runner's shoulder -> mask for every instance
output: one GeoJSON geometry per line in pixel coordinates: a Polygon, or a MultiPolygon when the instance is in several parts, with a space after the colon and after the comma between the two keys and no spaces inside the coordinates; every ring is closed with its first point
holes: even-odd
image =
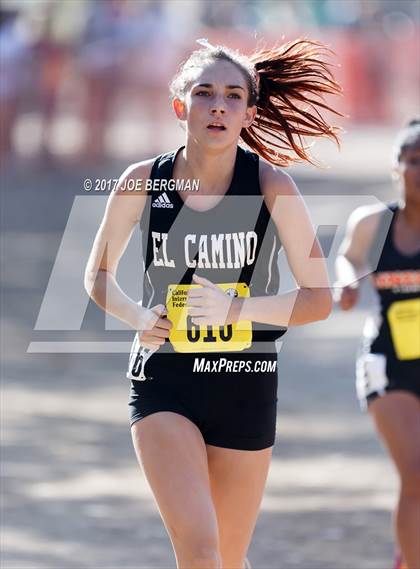
{"type": "Polygon", "coordinates": [[[294,196],[299,195],[299,191],[291,176],[278,166],[272,164],[265,160],[260,158],[259,166],[260,172],[260,184],[262,193],[267,196],[274,195],[290,195],[294,196]]]}
{"type": "Polygon", "coordinates": [[[105,215],[106,219],[119,224],[127,223],[132,225],[141,219],[146,203],[148,192],[145,190],[146,182],[150,176],[153,164],[157,158],[152,158],[131,164],[120,176],[114,191],[110,194],[105,215]]]}
{"type": "Polygon", "coordinates": [[[349,232],[360,231],[374,233],[378,227],[383,214],[390,210],[385,203],[376,203],[358,207],[350,214],[347,226],[349,232]]]}
{"type": "MultiPolygon", "coordinates": [[[[119,178],[116,190],[116,195],[126,193],[127,183],[129,180],[133,182],[133,187],[143,188],[145,180],[149,179],[153,165],[156,160],[156,156],[155,158],[146,159],[142,161],[136,162],[128,166],[124,171],[119,178]]],[[[146,195],[146,192],[137,192],[142,195],[146,195]]]]}

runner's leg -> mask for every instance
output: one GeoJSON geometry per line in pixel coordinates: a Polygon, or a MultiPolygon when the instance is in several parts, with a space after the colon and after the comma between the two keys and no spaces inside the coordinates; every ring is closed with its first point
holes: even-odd
{"type": "Polygon", "coordinates": [[[207,450],[211,488],[219,528],[220,550],[223,568],[234,569],[242,569],[245,565],[245,559],[255,526],[267,478],[272,451],[272,447],[257,451],[237,450],[207,445],[207,450]]]}
{"type": "Polygon", "coordinates": [[[376,399],[369,405],[369,410],[375,422],[376,427],[388,450],[399,472],[401,486],[398,505],[395,517],[396,531],[403,556],[409,569],[416,569],[420,567],[420,443],[420,403],[418,398],[409,392],[401,391],[395,391],[376,399]]]}
{"type": "Polygon", "coordinates": [[[194,423],[182,415],[171,412],[156,412],[134,423],[132,427],[132,437],[138,460],[150,485],[158,506],[162,518],[171,540],[179,569],[217,569],[221,567],[220,560],[217,520],[210,489],[206,449],[201,433],[194,423]]]}

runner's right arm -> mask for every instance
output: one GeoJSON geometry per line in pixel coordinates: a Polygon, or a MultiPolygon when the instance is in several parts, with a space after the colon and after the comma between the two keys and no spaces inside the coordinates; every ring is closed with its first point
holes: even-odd
{"type": "Polygon", "coordinates": [[[368,274],[368,256],[371,244],[378,228],[380,215],[383,210],[383,206],[364,206],[356,209],[350,216],[347,225],[344,239],[340,247],[335,266],[336,267],[337,281],[335,285],[339,291],[338,301],[342,310],[349,310],[358,302],[359,296],[359,288],[360,280],[368,274]]]}
{"type": "Polygon", "coordinates": [[[124,191],[124,185],[130,179],[144,181],[149,178],[153,160],[148,160],[129,167],[122,175],[115,190],[110,195],[104,216],[95,238],[85,272],[84,286],[88,294],[99,306],[112,315],[125,322],[134,329],[139,331],[148,330],[142,334],[142,344],[147,343],[156,346],[163,344],[165,339],[169,334],[170,322],[165,319],[158,317],[164,309],[163,305],[152,309],[144,308],[126,295],[117,283],[116,275],[119,262],[127,246],[136,224],[140,221],[146,203],[147,195],[145,191],[124,191]]]}

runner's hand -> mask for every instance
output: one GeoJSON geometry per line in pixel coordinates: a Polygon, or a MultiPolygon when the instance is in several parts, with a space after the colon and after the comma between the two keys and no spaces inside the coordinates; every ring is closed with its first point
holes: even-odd
{"type": "Polygon", "coordinates": [[[339,304],[341,309],[345,311],[352,309],[357,303],[359,298],[359,287],[344,286],[346,287],[341,287],[334,289],[336,290],[335,297],[336,302],[339,304]]]}
{"type": "Polygon", "coordinates": [[[193,276],[195,283],[201,285],[201,288],[189,290],[187,298],[188,315],[192,317],[192,323],[196,325],[225,325],[232,299],[220,287],[203,277],[198,277],[195,273],[193,276]]]}
{"type": "Polygon", "coordinates": [[[166,318],[167,310],[164,305],[160,304],[155,306],[150,309],[144,309],[140,319],[140,328],[137,333],[140,345],[152,350],[156,350],[165,343],[165,339],[169,337],[169,333],[172,326],[172,322],[166,318]]]}

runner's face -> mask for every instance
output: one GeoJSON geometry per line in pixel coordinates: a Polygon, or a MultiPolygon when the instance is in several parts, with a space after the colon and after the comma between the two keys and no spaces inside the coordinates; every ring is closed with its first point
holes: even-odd
{"type": "Polygon", "coordinates": [[[251,124],[254,117],[256,108],[247,106],[248,90],[245,78],[239,69],[232,63],[225,61],[217,61],[210,64],[200,71],[190,85],[185,95],[185,103],[184,116],[179,118],[186,120],[188,136],[206,147],[221,149],[237,143],[242,128],[247,127],[251,124]]]}
{"type": "Polygon", "coordinates": [[[406,200],[420,205],[420,143],[414,147],[404,150],[399,161],[398,170],[405,195],[406,200]]]}

